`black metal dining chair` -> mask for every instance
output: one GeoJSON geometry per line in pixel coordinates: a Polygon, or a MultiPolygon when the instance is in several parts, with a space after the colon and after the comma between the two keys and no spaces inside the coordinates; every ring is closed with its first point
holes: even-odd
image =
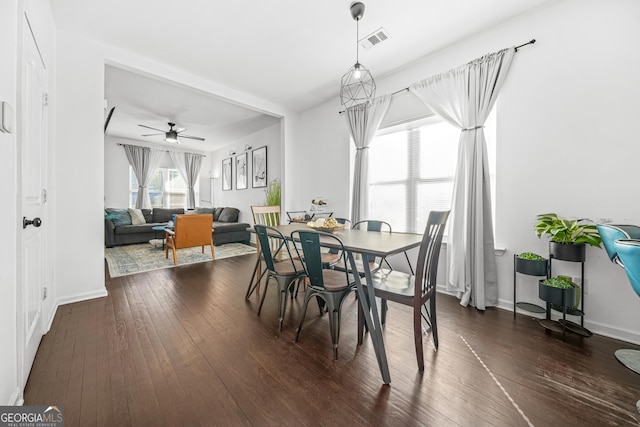
{"type": "MultiPolygon", "coordinates": [[[[338,271],[324,268],[321,253],[320,239],[330,240],[337,245],[343,261],[346,261],[346,254],[342,241],[333,234],[315,231],[308,231],[301,230],[292,232],[291,239],[297,242],[296,251],[300,245],[303,254],[298,253],[303,262],[309,283],[306,288],[303,308],[296,333],[295,341],[298,341],[304,322],[310,298],[316,297],[323,301],[328,312],[334,359],[338,359],[338,345],[340,329],[342,305],[347,295],[355,289],[355,285],[349,273],[345,271],[338,271]]],[[[320,316],[324,311],[324,306],[320,303],[320,316]]]]}
{"type": "MultiPolygon", "coordinates": [[[[412,307],[413,315],[414,343],[419,371],[424,371],[424,364],[422,334],[422,318],[426,321],[431,332],[436,351],[438,347],[438,340],[436,310],[436,283],[439,255],[445,226],[449,215],[449,211],[438,212],[432,211],[430,213],[419,251],[417,262],[417,269],[415,275],[393,270],[381,269],[372,275],[372,283],[376,296],[383,300],[383,308],[387,301],[395,302],[412,307]]],[[[363,333],[363,327],[360,323],[359,328],[360,337],[363,333]]],[[[383,309],[383,324],[385,313],[383,309]]]]}
{"type": "Polygon", "coordinates": [[[287,300],[287,292],[292,292],[295,281],[299,282],[307,276],[304,267],[300,261],[293,258],[290,251],[289,246],[285,237],[280,231],[272,227],[261,225],[255,225],[254,228],[259,241],[263,259],[266,265],[267,276],[257,315],[260,316],[267,292],[269,282],[272,278],[276,280],[277,284],[279,322],[278,331],[282,330],[282,326],[286,310],[287,300]],[[281,245],[274,253],[278,253],[284,249],[288,255],[287,261],[275,262],[271,247],[270,241],[275,238],[280,239],[281,245]]]}

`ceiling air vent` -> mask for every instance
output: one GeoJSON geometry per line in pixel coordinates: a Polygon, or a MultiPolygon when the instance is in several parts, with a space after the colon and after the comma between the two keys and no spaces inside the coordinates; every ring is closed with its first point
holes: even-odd
{"type": "Polygon", "coordinates": [[[383,42],[391,37],[389,33],[383,28],[379,28],[379,29],[370,34],[363,38],[359,41],[359,45],[365,50],[367,50],[383,42]]]}

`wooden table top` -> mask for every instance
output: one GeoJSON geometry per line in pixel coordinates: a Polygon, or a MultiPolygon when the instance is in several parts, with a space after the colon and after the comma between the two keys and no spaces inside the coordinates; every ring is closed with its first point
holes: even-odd
{"type": "MultiPolygon", "coordinates": [[[[423,235],[413,233],[383,232],[373,232],[362,230],[343,229],[331,233],[342,241],[346,250],[355,253],[360,253],[383,257],[388,256],[406,251],[412,248],[420,246],[423,235]]],[[[296,223],[285,225],[281,225],[274,227],[280,231],[288,239],[293,231],[302,230],[314,230],[304,224],[296,223]]],[[[328,239],[323,246],[337,248],[339,248],[332,239],[328,239]]]]}

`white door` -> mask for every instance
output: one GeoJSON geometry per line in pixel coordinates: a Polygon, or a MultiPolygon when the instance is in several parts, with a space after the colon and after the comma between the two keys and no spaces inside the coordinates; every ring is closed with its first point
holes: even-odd
{"type": "Polygon", "coordinates": [[[22,242],[22,280],[18,290],[19,333],[21,333],[19,351],[23,351],[20,363],[21,367],[20,371],[22,386],[26,383],[37,350],[43,334],[42,309],[42,301],[46,295],[44,279],[44,230],[47,226],[44,205],[46,200],[45,185],[46,154],[45,133],[46,124],[45,119],[46,93],[45,66],[27,20],[25,20],[23,31],[22,81],[21,160],[21,190],[23,219],[22,242]]]}

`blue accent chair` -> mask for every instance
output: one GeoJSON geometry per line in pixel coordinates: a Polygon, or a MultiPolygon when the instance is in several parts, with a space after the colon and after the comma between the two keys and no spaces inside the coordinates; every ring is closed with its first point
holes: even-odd
{"type": "Polygon", "coordinates": [[[633,225],[600,224],[596,226],[602,239],[604,247],[611,261],[621,266],[623,266],[620,261],[614,246],[614,241],[621,239],[640,239],[640,227],[633,225]]]}
{"type": "MultiPolygon", "coordinates": [[[[614,247],[620,261],[624,267],[632,287],[636,293],[640,296],[640,240],[634,239],[619,239],[614,242],[614,247]]],[[[615,352],[616,358],[625,366],[640,375],[640,351],[631,349],[620,349],[615,352]]],[[[636,404],[637,411],[640,412],[640,400],[636,404]]]]}

